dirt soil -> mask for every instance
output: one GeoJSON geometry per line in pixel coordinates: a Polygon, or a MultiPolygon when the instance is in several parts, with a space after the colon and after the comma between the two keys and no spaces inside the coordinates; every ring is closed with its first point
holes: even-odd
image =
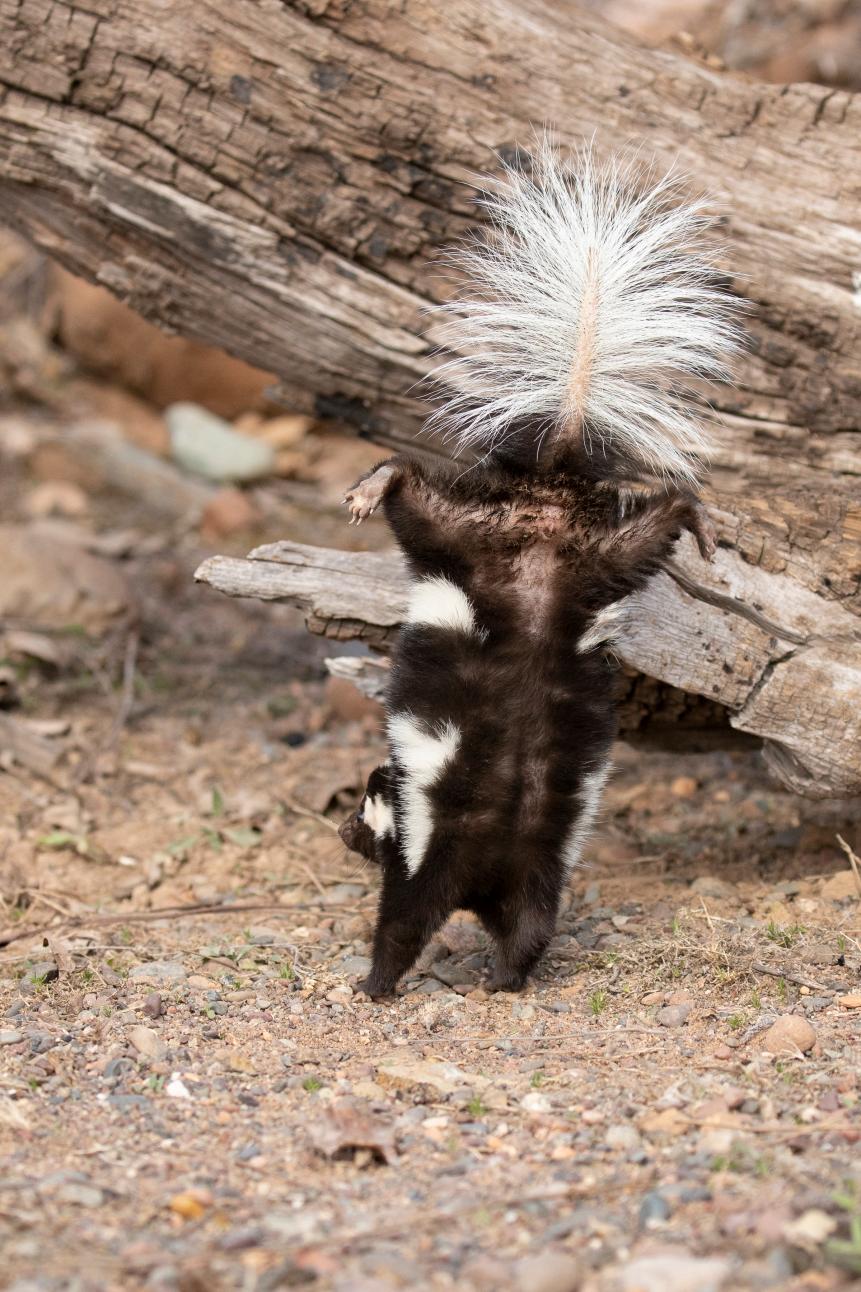
{"type": "MultiPolygon", "coordinates": [[[[378,715],[322,669],[327,645],[307,637],[297,616],[281,607],[229,602],[193,585],[190,572],[205,551],[196,533],[176,533],[128,499],[93,488],[82,523],[139,607],[99,636],[50,632],[54,661],[11,649],[1,673],[32,733],[63,750],[41,774],[8,757],[0,774],[0,1220],[4,1258],[0,1286],[22,1292],[135,1288],[257,1292],[298,1285],[349,1292],[396,1288],[518,1289],[522,1292],[686,1292],[848,1288],[861,1273],[861,898],[837,833],[858,849],[859,804],[801,801],[769,784],[755,753],[672,756],[620,748],[603,822],[570,886],[557,937],[533,984],[520,996],[488,995],[486,937],[466,915],[448,923],[393,1003],[373,1003],[355,990],[367,967],[379,875],[346,853],[335,832],[381,753],[378,715]]],[[[4,517],[23,518],[34,483],[23,469],[4,472],[4,517]]],[[[334,533],[333,506],[317,522],[334,533]]]]}

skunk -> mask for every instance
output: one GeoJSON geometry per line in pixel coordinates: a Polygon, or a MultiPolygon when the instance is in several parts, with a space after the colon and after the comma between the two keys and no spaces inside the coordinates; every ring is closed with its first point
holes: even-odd
{"type": "Polygon", "coordinates": [[[394,654],[386,704],[389,760],[372,774],[358,811],[341,828],[345,843],[383,866],[371,973],[362,987],[372,998],[388,996],[453,909],[473,910],[497,947],[491,989],[520,990],[554,934],[561,891],[592,829],[607,776],[616,727],[613,680],[605,652],[637,592],[662,565],[684,529],[693,533],[705,561],[715,552],[712,527],[695,491],[710,437],[690,403],[692,378],[725,379],[725,360],[739,349],[741,303],[717,272],[704,202],[687,197],[679,181],[618,160],[599,161],[590,149],[568,162],[542,142],[529,170],[507,167],[502,181],[483,199],[490,224],[452,259],[467,288],[457,300],[442,307],[449,358],[436,374],[447,393],[429,423],[476,459],[430,466],[407,454],[389,458],[361,478],[344,498],[356,524],[381,505],[413,576],[409,604],[394,654]]]}

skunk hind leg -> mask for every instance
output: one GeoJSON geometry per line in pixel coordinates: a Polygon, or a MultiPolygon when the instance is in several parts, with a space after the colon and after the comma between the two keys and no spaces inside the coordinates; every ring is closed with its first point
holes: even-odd
{"type": "Polygon", "coordinates": [[[520,991],[526,984],[529,975],[543,955],[555,933],[558,904],[558,893],[552,902],[538,901],[534,894],[522,894],[519,901],[510,900],[500,907],[487,906],[478,913],[482,922],[494,938],[496,949],[496,958],[489,985],[491,991],[520,991]]]}
{"type": "Polygon", "coordinates": [[[385,864],[374,940],[371,972],[361,985],[361,990],[374,999],[392,996],[400,979],[414,964],[435,932],[439,929],[455,908],[456,903],[442,883],[432,881],[422,872],[411,879],[401,871],[400,864],[385,864]]]}

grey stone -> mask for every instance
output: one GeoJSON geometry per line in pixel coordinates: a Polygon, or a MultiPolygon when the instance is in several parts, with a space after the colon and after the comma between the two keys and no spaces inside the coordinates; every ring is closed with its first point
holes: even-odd
{"type": "Polygon", "coordinates": [[[187,976],[185,968],[179,962],[161,961],[154,961],[135,966],[129,972],[129,980],[158,985],[170,985],[184,982],[187,976]]]}
{"type": "Polygon", "coordinates": [[[2,1030],[0,1033],[0,1046],[7,1046],[17,1044],[24,1040],[24,1035],[20,1031],[10,1030],[2,1030]]]}
{"type": "Polygon", "coordinates": [[[679,1251],[644,1256],[634,1259],[616,1271],[616,1284],[621,1292],[717,1292],[726,1287],[732,1269],[730,1261],[719,1258],[699,1258],[679,1251]]]}
{"type": "Polygon", "coordinates": [[[668,1220],[671,1214],[671,1208],[666,1198],[658,1192],[650,1192],[645,1195],[639,1207],[638,1216],[641,1225],[647,1225],[651,1222],[662,1222],[668,1220]]]}
{"type": "Polygon", "coordinates": [[[735,886],[715,876],[699,876],[691,885],[691,891],[698,895],[716,898],[728,898],[738,896],[735,886]]]}
{"type": "Polygon", "coordinates": [[[344,957],[340,967],[342,973],[350,977],[354,976],[363,977],[370,973],[372,965],[371,959],[367,956],[355,955],[344,957]]]}
{"type": "Polygon", "coordinates": [[[605,1144],[612,1149],[633,1150],[640,1147],[641,1141],[640,1135],[633,1125],[622,1123],[609,1126],[605,1136],[605,1144]]]}
{"type": "Polygon", "coordinates": [[[579,1262],[571,1256],[561,1252],[548,1251],[535,1255],[525,1257],[518,1261],[514,1269],[515,1281],[514,1285],[519,1292],[575,1292],[580,1287],[582,1276],[582,1268],[579,1262]]]}
{"type": "Polygon", "coordinates": [[[164,414],[170,435],[171,453],[175,461],[186,470],[211,480],[226,482],[252,481],[271,474],[275,460],[274,448],[266,442],[238,432],[226,421],[191,401],[169,405],[164,414]]]}
{"type": "Polygon", "coordinates": [[[657,1012],[656,1021],[662,1026],[670,1028],[680,1027],[685,1024],[691,1012],[692,1006],[688,1003],[677,1004],[665,1006],[657,1012]]]}

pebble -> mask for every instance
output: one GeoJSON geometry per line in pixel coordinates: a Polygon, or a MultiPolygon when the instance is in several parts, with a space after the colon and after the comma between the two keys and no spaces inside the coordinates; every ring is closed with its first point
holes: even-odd
{"type": "Polygon", "coordinates": [[[698,787],[698,782],[695,778],[688,776],[679,776],[673,780],[670,787],[673,795],[678,798],[687,799],[692,797],[696,794],[698,787]]]}
{"type": "Polygon", "coordinates": [[[621,1149],[627,1151],[639,1148],[641,1144],[641,1137],[634,1126],[622,1123],[609,1126],[605,1137],[605,1144],[612,1149],[621,1149]]]}
{"type": "Polygon", "coordinates": [[[160,994],[156,992],[152,992],[147,995],[142,1006],[142,1012],[152,1019],[158,1018],[164,1011],[162,998],[160,994]]]}
{"type": "Polygon", "coordinates": [[[763,1048],[771,1054],[795,1054],[800,1051],[804,1053],[810,1050],[816,1042],[816,1032],[807,1020],[797,1015],[785,1015],[778,1018],[763,1035],[763,1048]]]}
{"type": "Polygon", "coordinates": [[[165,1056],[167,1048],[159,1035],[154,1030],[143,1025],[139,1025],[131,1029],[128,1035],[128,1039],[132,1046],[142,1055],[148,1058],[159,1059],[165,1056]]]}
{"type": "Polygon", "coordinates": [[[185,982],[187,976],[185,968],[179,962],[161,961],[154,961],[132,967],[129,972],[129,979],[136,982],[151,983],[155,985],[169,985],[185,982]]]}
{"type": "Polygon", "coordinates": [[[129,1074],[135,1070],[135,1063],[130,1057],[124,1056],[111,1058],[105,1065],[101,1072],[103,1076],[110,1079],[119,1078],[129,1074]]]}
{"type": "Polygon", "coordinates": [[[731,1271],[730,1261],[719,1258],[698,1258],[683,1252],[667,1252],[637,1258],[620,1268],[616,1274],[616,1284],[621,1292],[717,1292],[726,1287],[731,1271]]]}
{"type": "Polygon", "coordinates": [[[2,1030],[0,1033],[0,1046],[5,1046],[14,1045],[24,1040],[24,1036],[21,1032],[13,1030],[2,1030]]]}
{"type": "Polygon", "coordinates": [[[426,978],[419,982],[414,989],[414,994],[434,994],[445,989],[443,984],[435,979],[431,978],[426,978]]]}
{"type": "Polygon", "coordinates": [[[660,1192],[650,1192],[645,1195],[639,1207],[638,1215],[640,1224],[645,1226],[650,1223],[663,1222],[669,1219],[671,1214],[671,1208],[666,1198],[660,1192]]]}
{"type": "Polygon", "coordinates": [[[34,964],[22,978],[19,986],[23,989],[32,987],[57,980],[60,975],[56,963],[49,961],[34,964]]]}
{"type": "Polygon", "coordinates": [[[842,901],[859,895],[857,883],[853,871],[850,869],[839,872],[826,881],[821,890],[822,897],[832,901],[842,901]]]}
{"type": "Polygon", "coordinates": [[[691,1012],[692,1006],[688,1003],[681,1003],[668,1005],[659,1010],[656,1015],[656,1020],[661,1026],[671,1028],[679,1027],[685,1024],[691,1012]]]}
{"type": "Polygon", "coordinates": [[[845,995],[838,997],[838,1004],[844,1008],[849,1009],[861,1009],[861,993],[850,993],[845,995]]]}
{"type": "Polygon", "coordinates": [[[353,955],[344,958],[340,966],[340,971],[349,977],[357,976],[363,977],[370,973],[372,963],[369,957],[357,955],[353,955]]]}
{"type": "Polygon", "coordinates": [[[581,1286],[582,1268],[574,1257],[560,1252],[547,1251],[536,1255],[523,1258],[517,1262],[514,1271],[514,1285],[518,1292],[575,1292],[581,1286]]]}
{"type": "Polygon", "coordinates": [[[691,891],[697,895],[715,898],[731,898],[737,895],[735,886],[715,876],[699,876],[691,886],[691,891]]]}
{"type": "Polygon", "coordinates": [[[170,436],[171,454],[175,461],[186,470],[209,479],[224,482],[237,482],[255,480],[272,473],[275,463],[275,452],[272,445],[234,430],[229,423],[195,403],[183,401],[169,405],[164,414],[170,436]]]}
{"type": "Polygon", "coordinates": [[[552,1112],[552,1104],[548,1096],[538,1091],[531,1091],[524,1096],[520,1101],[520,1105],[525,1111],[537,1114],[546,1114],[552,1112]]]}

